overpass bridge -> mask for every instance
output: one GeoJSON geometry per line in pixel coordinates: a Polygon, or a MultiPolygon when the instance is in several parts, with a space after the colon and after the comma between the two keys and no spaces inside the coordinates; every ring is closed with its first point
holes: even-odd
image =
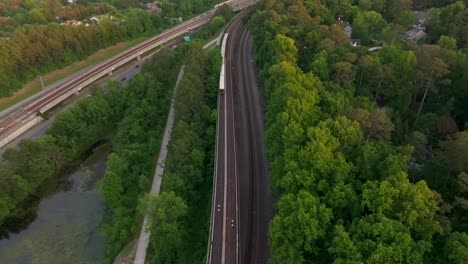
{"type": "MultiPolygon", "coordinates": [[[[215,15],[215,11],[220,6],[216,6],[215,8],[164,31],[152,38],[111,58],[104,62],[90,67],[75,74],[53,85],[37,95],[27,99],[6,110],[0,114],[0,149],[29,129],[43,121],[42,115],[49,110],[75,94],[79,94],[80,90],[99,79],[107,75],[111,75],[114,70],[133,60],[140,60],[142,55],[166,43],[172,39],[179,37],[209,22],[215,15]]],[[[253,0],[235,0],[225,2],[231,6],[236,12],[256,3],[253,0]]]]}

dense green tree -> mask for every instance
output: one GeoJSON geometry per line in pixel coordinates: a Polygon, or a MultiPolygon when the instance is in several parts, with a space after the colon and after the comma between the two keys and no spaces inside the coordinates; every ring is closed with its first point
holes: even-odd
{"type": "Polygon", "coordinates": [[[16,210],[25,210],[17,207],[33,194],[37,192],[37,189],[47,180],[52,177],[57,175],[66,163],[64,157],[62,150],[55,145],[55,138],[48,136],[44,136],[35,141],[29,140],[23,141],[19,144],[18,149],[8,149],[4,151],[2,164],[0,166],[0,171],[1,187],[4,191],[0,195],[0,229],[4,234],[3,225],[4,221],[9,217],[14,217],[16,210]]]}
{"type": "Polygon", "coordinates": [[[440,151],[437,156],[438,160],[447,167],[448,170],[455,172],[468,171],[468,132],[464,131],[456,134],[452,138],[445,141],[440,142],[440,151]]]}
{"type": "Polygon", "coordinates": [[[44,10],[42,10],[38,8],[35,8],[28,12],[28,18],[30,23],[35,24],[45,24],[47,21],[47,19],[43,11],[44,10]]]}
{"type": "Polygon", "coordinates": [[[427,137],[422,133],[418,131],[415,131],[409,135],[406,140],[408,144],[413,146],[414,148],[412,155],[415,160],[419,162],[422,162],[426,160],[428,156],[429,152],[427,148],[428,142],[427,137]]]}
{"type": "Polygon", "coordinates": [[[355,76],[355,71],[354,67],[351,63],[343,61],[337,63],[333,65],[333,80],[337,83],[346,87],[351,87],[352,83],[354,82],[355,76]]]}
{"type": "Polygon", "coordinates": [[[157,196],[147,196],[144,201],[143,201],[146,213],[149,217],[149,229],[151,233],[151,244],[154,251],[154,255],[151,259],[151,263],[174,263],[178,260],[178,256],[177,252],[183,247],[184,238],[186,234],[184,231],[184,218],[188,213],[188,207],[182,198],[178,197],[174,192],[164,192],[157,196]]]}
{"type": "MultiPolygon", "coordinates": [[[[168,150],[168,155],[165,161],[165,168],[161,190],[162,194],[172,194],[179,200],[183,201],[186,207],[185,214],[177,219],[165,219],[168,228],[160,231],[158,222],[150,223],[150,230],[158,229],[161,235],[152,233],[152,238],[150,246],[152,250],[150,254],[151,263],[179,263],[202,262],[206,255],[206,237],[209,231],[209,218],[211,197],[209,192],[212,182],[215,147],[216,101],[218,88],[221,57],[218,50],[212,50],[209,54],[205,54],[200,45],[196,43],[188,45],[184,51],[185,60],[184,76],[179,84],[178,91],[174,96],[175,104],[175,122],[168,150]],[[187,94],[191,94],[193,98],[187,98],[187,94]],[[199,100],[194,103],[194,99],[199,100]]],[[[158,60],[158,68],[167,69],[167,66],[161,65],[158,60]]],[[[168,204],[167,211],[172,207],[168,204]]],[[[151,73],[147,78],[152,79],[151,73]]]]}
{"type": "Polygon", "coordinates": [[[364,262],[371,263],[422,263],[424,253],[430,250],[430,243],[426,241],[416,241],[412,239],[411,234],[408,229],[404,224],[397,220],[390,219],[382,215],[377,214],[367,216],[355,221],[351,227],[349,232],[352,239],[362,256],[364,262]]]}
{"type": "Polygon", "coordinates": [[[381,13],[384,11],[385,7],[385,1],[383,0],[359,0],[359,5],[360,9],[368,11],[372,11],[371,10],[381,13]]]}
{"type": "Polygon", "coordinates": [[[362,263],[362,256],[357,247],[351,239],[349,234],[342,225],[336,225],[331,245],[328,249],[328,251],[332,256],[334,260],[333,263],[336,264],[355,264],[362,263]]]}
{"type": "Polygon", "coordinates": [[[386,3],[387,3],[386,10],[385,14],[387,18],[391,19],[391,20],[396,18],[403,12],[409,10],[411,10],[413,0],[387,0],[386,3]]]}
{"type": "Polygon", "coordinates": [[[468,28],[468,26],[465,21],[468,14],[468,10],[465,5],[462,1],[458,1],[454,3],[441,8],[435,8],[430,10],[428,17],[427,23],[428,31],[429,35],[433,41],[437,40],[443,35],[449,36],[455,38],[461,47],[467,47],[468,43],[468,38],[466,35],[466,31],[468,28]]]}
{"type": "Polygon", "coordinates": [[[458,176],[458,182],[459,196],[455,197],[455,201],[454,205],[459,207],[465,210],[468,210],[468,174],[465,172],[461,172],[458,176]]]}
{"type": "Polygon", "coordinates": [[[377,186],[376,182],[369,182],[364,185],[363,204],[371,211],[377,214],[382,214],[390,218],[395,219],[402,223],[411,230],[412,236],[416,239],[426,240],[430,244],[431,239],[434,234],[442,231],[438,223],[434,217],[438,209],[435,200],[435,195],[427,186],[425,182],[419,182],[415,184],[411,184],[405,175],[400,173],[399,175],[391,176],[387,180],[383,181],[377,186]]]}
{"type": "Polygon", "coordinates": [[[311,71],[318,77],[322,80],[325,81],[329,80],[329,68],[327,60],[328,56],[326,51],[320,51],[322,52],[316,54],[310,66],[311,71]]]}
{"type": "Polygon", "coordinates": [[[395,23],[399,24],[406,27],[409,27],[413,25],[417,25],[419,23],[416,15],[411,11],[402,11],[395,19],[395,23]]]}
{"type": "MultiPolygon", "coordinates": [[[[418,90],[422,88],[424,91],[423,96],[419,104],[418,111],[416,117],[416,121],[418,120],[420,115],[429,91],[436,88],[436,80],[441,78],[449,72],[449,65],[442,56],[442,51],[439,46],[431,45],[423,45],[420,52],[418,54],[417,59],[418,61],[416,75],[417,73],[417,86],[418,90]]],[[[418,92],[414,95],[418,96],[418,92]]]]}
{"type": "Polygon", "coordinates": [[[104,199],[108,205],[112,208],[117,208],[122,205],[121,198],[124,191],[124,188],[122,180],[123,176],[128,173],[128,166],[127,162],[116,154],[112,154],[108,156],[107,168],[107,172],[104,178],[100,183],[100,191],[104,199]]]}
{"type": "Polygon", "coordinates": [[[448,238],[444,248],[444,252],[446,255],[449,262],[447,263],[459,264],[468,262],[468,235],[464,233],[455,232],[450,234],[448,238]]]}
{"type": "Polygon", "coordinates": [[[358,95],[365,95],[370,96],[372,91],[375,89],[375,99],[379,96],[384,75],[387,70],[385,66],[383,67],[380,62],[380,59],[377,57],[366,55],[361,57],[360,57],[357,63],[358,70],[357,71],[357,84],[356,91],[358,95]]]}
{"type": "Polygon", "coordinates": [[[381,85],[378,85],[375,93],[391,106],[398,109],[405,116],[407,115],[411,102],[411,96],[413,95],[414,91],[412,84],[415,72],[417,62],[416,57],[412,51],[404,51],[395,46],[386,46],[381,49],[378,54],[381,64],[384,65],[381,85]]]}
{"type": "Polygon", "coordinates": [[[272,242],[272,256],[271,263],[305,263],[305,256],[312,256],[317,254],[316,248],[319,241],[325,237],[325,231],[331,220],[333,218],[331,210],[321,203],[316,197],[305,191],[301,191],[297,195],[293,194],[289,194],[282,196],[277,205],[278,212],[270,224],[270,235],[272,242]]]}
{"type": "Polygon", "coordinates": [[[350,12],[352,12],[354,8],[351,4],[352,1],[348,0],[331,0],[326,2],[327,7],[334,16],[334,17],[341,16],[345,16],[349,17],[351,16],[350,12]]]}
{"type": "MultiPolygon", "coordinates": [[[[455,133],[460,122],[455,123],[450,115],[454,108],[454,102],[463,100],[462,83],[465,75],[461,70],[465,56],[456,50],[459,39],[449,34],[441,39],[440,45],[412,46],[399,44],[407,26],[416,23],[416,16],[412,11],[413,1],[363,1],[334,1],[309,3],[264,1],[251,24],[265,88],[267,114],[265,140],[271,167],[272,186],[280,194],[276,214],[270,225],[270,237],[273,250],[273,261],[279,263],[422,263],[432,258],[436,263],[443,252],[435,250],[445,243],[446,232],[450,230],[466,230],[463,208],[466,204],[465,155],[457,154],[463,144],[455,133]],[[310,250],[302,244],[304,235],[294,231],[307,228],[293,223],[302,202],[290,203],[305,193],[316,199],[333,213],[333,222],[319,230],[324,235],[311,242],[310,250]],[[342,35],[343,31],[334,24],[338,16],[353,23],[353,35],[362,37],[365,45],[379,39],[382,32],[394,39],[394,45],[386,45],[373,53],[364,49],[351,47],[342,35]],[[313,73],[322,83],[320,89],[316,84],[317,100],[304,93],[303,71],[313,73]],[[297,46],[298,51],[293,57],[283,43],[274,43],[274,37],[279,34],[289,37],[288,42],[297,46]],[[426,111],[413,126],[408,125],[418,116],[417,111],[424,103],[426,111]],[[449,145],[453,147],[452,154],[444,154],[449,145]],[[278,63],[282,55],[292,59],[278,63]],[[450,136],[447,142],[437,143],[446,136],[450,136]],[[307,8],[307,13],[297,7],[307,8]],[[298,237],[298,241],[288,242],[298,237]]],[[[456,105],[458,119],[463,111],[460,103],[456,105]]],[[[435,4],[418,1],[415,6],[435,4]]]]}
{"type": "Polygon", "coordinates": [[[368,43],[374,38],[378,36],[382,31],[386,25],[385,21],[380,14],[374,11],[366,11],[364,12],[359,12],[354,21],[353,30],[353,36],[361,39],[364,43],[368,43]]]}
{"type": "Polygon", "coordinates": [[[293,64],[296,62],[297,58],[297,48],[295,47],[294,40],[285,36],[281,35],[277,35],[273,40],[271,44],[272,48],[273,48],[272,52],[272,60],[273,58],[272,64],[276,64],[283,61],[293,64]]]}
{"type": "Polygon", "coordinates": [[[440,47],[448,49],[456,49],[457,45],[456,44],[456,39],[443,35],[439,38],[438,44],[440,47]]]}
{"type": "Polygon", "coordinates": [[[394,125],[388,117],[386,112],[382,109],[377,109],[370,113],[363,109],[354,109],[350,114],[350,119],[358,121],[367,139],[387,140],[391,140],[391,134],[394,129],[394,125]]]}

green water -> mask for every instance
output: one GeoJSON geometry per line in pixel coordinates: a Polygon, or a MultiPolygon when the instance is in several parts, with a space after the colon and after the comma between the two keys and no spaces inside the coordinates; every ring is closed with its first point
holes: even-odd
{"type": "Polygon", "coordinates": [[[40,203],[37,214],[37,218],[24,230],[17,234],[11,234],[9,238],[0,240],[0,264],[7,264],[87,264],[101,263],[105,255],[105,240],[101,232],[99,225],[105,212],[104,205],[96,189],[96,183],[104,174],[107,151],[100,150],[94,153],[84,164],[69,176],[69,180],[63,188],[55,193],[43,199],[40,203]]]}

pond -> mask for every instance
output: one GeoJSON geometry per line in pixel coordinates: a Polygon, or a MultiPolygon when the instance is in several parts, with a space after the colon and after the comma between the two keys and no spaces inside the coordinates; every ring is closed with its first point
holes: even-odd
{"type": "Polygon", "coordinates": [[[96,188],[98,180],[104,175],[106,168],[106,160],[108,152],[105,148],[98,148],[82,165],[69,175],[67,183],[54,193],[42,199],[39,205],[36,218],[28,227],[17,234],[10,234],[9,238],[0,240],[0,264],[37,264],[41,263],[54,264],[83,263],[89,264],[102,263],[105,256],[105,240],[100,229],[100,223],[105,213],[105,206],[96,188]]]}

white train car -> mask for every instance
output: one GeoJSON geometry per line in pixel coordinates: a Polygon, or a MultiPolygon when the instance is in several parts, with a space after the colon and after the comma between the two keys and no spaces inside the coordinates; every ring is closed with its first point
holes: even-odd
{"type": "Polygon", "coordinates": [[[225,33],[222,40],[221,49],[221,53],[223,61],[224,64],[225,53],[226,51],[226,45],[228,37],[228,33],[225,33]]]}
{"type": "Polygon", "coordinates": [[[224,94],[225,88],[225,64],[223,63],[221,67],[221,70],[219,80],[219,90],[220,94],[224,94]]]}
{"type": "Polygon", "coordinates": [[[223,37],[221,47],[222,63],[219,81],[219,90],[220,94],[224,94],[225,88],[225,58],[226,46],[228,37],[228,33],[225,33],[223,37]]]}

